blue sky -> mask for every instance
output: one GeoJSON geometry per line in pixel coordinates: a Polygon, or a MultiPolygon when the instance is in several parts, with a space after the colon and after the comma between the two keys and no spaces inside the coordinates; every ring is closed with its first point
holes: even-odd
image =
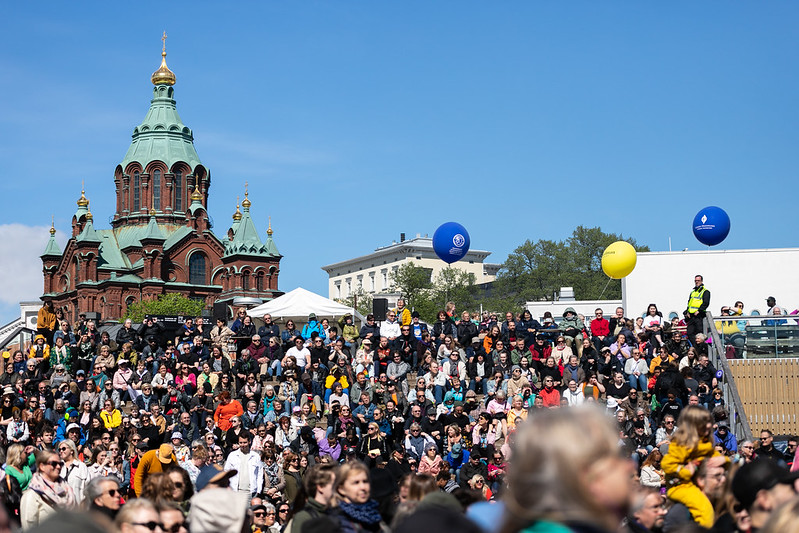
{"type": "Polygon", "coordinates": [[[270,214],[281,254],[280,289],[302,286],[325,295],[326,276],[319,266],[363,254],[405,234],[432,233],[440,223],[456,219],[469,229],[473,247],[492,251],[489,261],[500,262],[525,239],[564,239],[580,223],[626,234],[657,250],[700,247],[691,232],[691,219],[702,206],[717,204],[729,212],[733,230],[721,248],[793,247],[795,230],[788,222],[795,208],[799,131],[797,54],[799,2],[703,2],[282,2],[38,3],[2,3],[0,42],[0,193],[5,201],[0,217],[0,323],[15,317],[19,299],[36,299],[42,289],[39,259],[52,214],[63,244],[83,179],[97,225],[104,228],[113,213],[113,170],[125,154],[133,128],[144,118],[151,94],[150,74],[159,66],[162,30],[167,30],[168,65],[177,74],[176,97],[182,120],[194,130],[197,152],[211,172],[210,211],[218,234],[223,234],[248,180],[253,214],[263,235],[270,214]]]}

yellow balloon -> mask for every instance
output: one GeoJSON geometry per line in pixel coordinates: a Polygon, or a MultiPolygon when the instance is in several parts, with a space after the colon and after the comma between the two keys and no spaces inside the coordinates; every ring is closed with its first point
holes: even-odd
{"type": "Polygon", "coordinates": [[[633,246],[625,241],[616,241],[607,247],[604,252],[602,257],[601,264],[603,271],[611,278],[616,279],[620,279],[625,277],[631,273],[635,267],[637,260],[636,252],[633,246]]]}

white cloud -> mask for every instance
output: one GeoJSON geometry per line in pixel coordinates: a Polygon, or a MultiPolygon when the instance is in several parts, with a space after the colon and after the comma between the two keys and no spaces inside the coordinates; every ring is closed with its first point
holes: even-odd
{"type": "MultiPolygon", "coordinates": [[[[12,222],[11,224],[0,224],[0,289],[0,303],[13,305],[26,300],[30,301],[37,300],[43,291],[43,282],[42,265],[40,257],[49,239],[49,227],[43,226],[29,226],[12,222]]],[[[56,237],[62,251],[68,236],[63,232],[58,232],[56,237]]]]}

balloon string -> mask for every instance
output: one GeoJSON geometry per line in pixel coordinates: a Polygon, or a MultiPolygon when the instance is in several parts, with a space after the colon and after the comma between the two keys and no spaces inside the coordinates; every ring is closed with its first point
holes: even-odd
{"type": "Polygon", "coordinates": [[[606,289],[610,282],[613,278],[609,277],[608,276],[608,281],[602,291],[598,299],[599,300],[601,300],[604,293],[606,289]]]}

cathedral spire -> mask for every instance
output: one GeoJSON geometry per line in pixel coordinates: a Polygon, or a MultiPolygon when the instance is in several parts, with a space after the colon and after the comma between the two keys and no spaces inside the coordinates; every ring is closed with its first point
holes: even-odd
{"type": "Polygon", "coordinates": [[[236,210],[232,217],[234,221],[240,221],[242,218],[242,214],[240,210],[239,201],[239,197],[237,196],[236,210]]]}
{"type": "Polygon", "coordinates": [[[176,82],[176,78],[175,75],[168,67],[166,63],[166,51],[165,44],[167,36],[165,30],[162,37],[163,46],[162,47],[162,60],[159,69],[154,72],[151,77],[151,80],[154,86],[163,85],[173,86],[176,82]]]}

